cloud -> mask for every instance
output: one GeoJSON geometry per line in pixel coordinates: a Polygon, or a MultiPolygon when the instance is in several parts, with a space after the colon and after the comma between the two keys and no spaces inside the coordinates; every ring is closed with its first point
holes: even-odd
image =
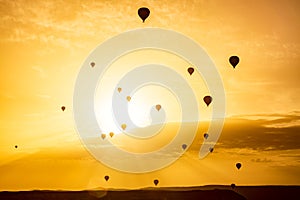
{"type": "Polygon", "coordinates": [[[107,33],[113,30],[119,32],[119,27],[124,25],[129,20],[134,17],[125,14],[131,11],[131,6],[121,5],[107,1],[105,2],[101,1],[84,3],[77,3],[73,1],[40,1],[30,4],[20,1],[5,1],[0,8],[1,14],[0,25],[0,29],[2,32],[1,40],[12,42],[27,42],[38,41],[42,43],[52,44],[67,47],[81,45],[77,42],[71,42],[77,39],[88,38],[98,38],[105,32],[107,33]],[[118,23],[118,26],[113,25],[118,23]]]}
{"type": "Polygon", "coordinates": [[[257,158],[255,159],[251,159],[252,162],[259,162],[257,163],[264,162],[262,163],[268,162],[272,162],[272,159],[264,158],[257,158]]]}
{"type": "Polygon", "coordinates": [[[259,115],[232,117],[226,121],[222,134],[219,140],[219,146],[223,148],[248,148],[256,150],[264,151],[283,150],[287,150],[300,149],[299,137],[300,131],[300,115],[298,111],[289,114],[283,115],[279,114],[265,115],[259,115]]]}
{"type": "Polygon", "coordinates": [[[89,33],[89,31],[83,31],[86,27],[83,19],[78,17],[78,13],[79,11],[76,6],[71,3],[64,2],[48,1],[44,2],[40,1],[30,4],[20,1],[6,1],[1,9],[2,16],[0,28],[4,37],[2,36],[1,40],[12,42],[17,42],[26,43],[34,41],[38,41],[42,43],[52,44],[67,47],[69,47],[71,42],[72,37],[81,35],[86,32],[89,33]]]}
{"type": "Polygon", "coordinates": [[[45,69],[39,66],[32,66],[32,69],[37,72],[40,78],[46,78],[47,76],[47,72],[46,74],[45,69]]]}

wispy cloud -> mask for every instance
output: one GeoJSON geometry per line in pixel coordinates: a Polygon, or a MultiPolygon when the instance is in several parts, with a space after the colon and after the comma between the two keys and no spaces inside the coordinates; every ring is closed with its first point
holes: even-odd
{"type": "Polygon", "coordinates": [[[46,74],[45,69],[39,66],[32,66],[32,69],[37,72],[40,78],[46,78],[47,76],[47,72],[46,74]]]}
{"type": "Polygon", "coordinates": [[[272,159],[264,158],[257,158],[255,159],[251,159],[252,162],[257,162],[259,163],[264,162],[262,163],[268,162],[272,162],[272,159]]]}
{"type": "Polygon", "coordinates": [[[0,29],[5,36],[0,39],[12,42],[25,42],[38,41],[42,43],[52,44],[67,47],[80,44],[70,42],[77,38],[85,38],[100,37],[99,33],[103,34],[105,31],[109,32],[121,26],[130,18],[123,14],[127,12],[131,9],[131,6],[123,6],[121,7],[117,4],[112,5],[113,2],[107,1],[106,2],[102,1],[80,3],[72,1],[38,1],[31,4],[21,1],[3,1],[0,8],[1,10],[0,29]],[[114,26],[114,23],[119,23],[119,26],[114,26]],[[6,28],[8,24],[10,24],[10,29],[6,28]]]}

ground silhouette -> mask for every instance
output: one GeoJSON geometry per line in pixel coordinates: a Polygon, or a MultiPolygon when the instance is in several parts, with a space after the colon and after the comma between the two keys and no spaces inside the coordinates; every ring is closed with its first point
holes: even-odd
{"type": "Polygon", "coordinates": [[[194,187],[172,188],[147,188],[136,190],[103,190],[81,191],[31,191],[9,192],[0,192],[0,199],[11,200],[24,200],[28,199],[33,200],[78,200],[76,199],[85,200],[119,200],[123,199],[128,200],[196,200],[200,199],[211,200],[247,200],[287,199],[298,199],[300,192],[300,186],[236,186],[233,190],[230,185],[228,186],[210,186],[194,187]]]}

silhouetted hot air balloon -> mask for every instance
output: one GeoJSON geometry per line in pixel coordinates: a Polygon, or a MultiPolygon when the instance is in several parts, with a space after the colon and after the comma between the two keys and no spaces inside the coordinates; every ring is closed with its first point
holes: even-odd
{"type": "Polygon", "coordinates": [[[113,137],[115,135],[113,134],[115,133],[111,132],[109,133],[110,137],[113,137]]]}
{"type": "Polygon", "coordinates": [[[152,182],[154,182],[155,186],[157,186],[159,182],[159,181],[160,180],[156,179],[152,182]]]}
{"type": "Polygon", "coordinates": [[[212,97],[210,96],[205,96],[203,99],[207,106],[209,106],[212,101],[212,97]]]}
{"type": "Polygon", "coordinates": [[[233,189],[237,186],[233,183],[231,185],[232,190],[233,189]]]}
{"type": "Polygon", "coordinates": [[[18,148],[17,144],[16,146],[15,144],[15,148],[18,148]]]}
{"type": "Polygon", "coordinates": [[[158,112],[161,108],[161,105],[157,104],[156,107],[156,108],[158,112]]]}
{"type": "Polygon", "coordinates": [[[65,110],[65,106],[62,106],[61,109],[63,112],[65,110]]]}
{"type": "Polygon", "coordinates": [[[126,98],[128,102],[132,99],[130,98],[132,97],[128,96],[126,98]]]}
{"type": "Polygon", "coordinates": [[[187,147],[187,145],[186,144],[182,144],[182,148],[184,151],[187,147]]]}
{"type": "Polygon", "coordinates": [[[233,66],[234,69],[239,62],[239,57],[237,56],[231,56],[229,59],[230,64],[233,66]]]}
{"type": "Polygon", "coordinates": [[[106,175],[104,178],[107,182],[109,180],[109,176],[106,175]]]}
{"type": "Polygon", "coordinates": [[[143,24],[146,19],[150,14],[150,10],[149,9],[145,7],[142,7],[138,9],[138,13],[139,17],[143,20],[143,24]]]}
{"type": "Polygon", "coordinates": [[[206,133],[204,135],[205,140],[206,139],[207,139],[209,135],[206,133]]]}
{"type": "Polygon", "coordinates": [[[90,64],[92,68],[93,67],[95,66],[95,62],[91,62],[90,64]]]}
{"type": "Polygon", "coordinates": [[[122,88],[118,87],[120,88],[117,89],[119,93],[122,91],[122,88]]]}
{"type": "Polygon", "coordinates": [[[239,170],[241,168],[242,164],[240,163],[236,163],[236,168],[239,170]]]}
{"type": "Polygon", "coordinates": [[[210,147],[209,150],[211,153],[213,152],[214,148],[210,147]]]}
{"type": "Polygon", "coordinates": [[[127,126],[126,124],[122,124],[121,127],[124,131],[125,130],[127,126]]]}
{"type": "Polygon", "coordinates": [[[190,67],[187,69],[187,70],[190,75],[192,75],[194,71],[194,68],[190,67]]]}
{"type": "Polygon", "coordinates": [[[102,139],[105,139],[106,138],[106,134],[102,133],[104,134],[101,134],[102,139]]]}

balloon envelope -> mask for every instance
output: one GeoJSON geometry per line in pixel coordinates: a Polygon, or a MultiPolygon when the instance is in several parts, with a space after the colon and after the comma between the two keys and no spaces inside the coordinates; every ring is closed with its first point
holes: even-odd
{"type": "Polygon", "coordinates": [[[150,10],[149,9],[145,7],[142,7],[138,9],[138,14],[139,16],[143,21],[144,22],[146,18],[150,15],[150,10]]]}
{"type": "Polygon", "coordinates": [[[16,146],[15,144],[15,148],[18,148],[17,144],[16,146]]]}
{"type": "Polygon", "coordinates": [[[118,90],[119,94],[122,90],[122,88],[119,87],[118,90]]]}
{"type": "Polygon", "coordinates": [[[188,68],[187,72],[188,71],[190,75],[192,75],[194,71],[194,68],[190,67],[191,68],[188,68]]]}
{"type": "Polygon", "coordinates": [[[236,163],[236,168],[239,169],[241,168],[242,164],[240,163],[236,163]]]}
{"type": "Polygon", "coordinates": [[[101,134],[102,139],[105,139],[106,135],[107,134],[101,134]]]}
{"type": "Polygon", "coordinates": [[[111,132],[109,133],[110,137],[113,137],[115,135],[113,134],[115,133],[111,132]]]}
{"type": "Polygon", "coordinates": [[[155,187],[159,182],[159,180],[155,179],[154,181],[155,187]]]}
{"type": "Polygon", "coordinates": [[[131,98],[130,96],[126,96],[128,97],[126,98],[128,102],[132,99],[131,98]]]}
{"type": "Polygon", "coordinates": [[[90,63],[91,67],[94,67],[96,65],[94,64],[96,63],[92,62],[90,63]]]}
{"type": "Polygon", "coordinates": [[[239,57],[237,56],[231,56],[229,59],[230,64],[233,66],[234,69],[239,62],[239,57]]]}
{"type": "Polygon", "coordinates": [[[161,108],[161,105],[157,104],[159,105],[156,105],[156,108],[158,112],[161,108]]]}
{"type": "Polygon", "coordinates": [[[203,99],[207,106],[209,106],[209,105],[212,101],[212,97],[210,96],[205,96],[203,99]]]}
{"type": "Polygon", "coordinates": [[[127,126],[126,124],[122,124],[121,127],[124,131],[125,130],[127,126]]]}
{"type": "Polygon", "coordinates": [[[187,145],[186,144],[182,144],[182,148],[184,151],[187,147],[187,145]]]}
{"type": "Polygon", "coordinates": [[[109,176],[105,176],[104,178],[107,182],[109,180],[109,176]]]}
{"type": "Polygon", "coordinates": [[[65,106],[62,106],[61,109],[63,112],[65,110],[65,106]]]}
{"type": "Polygon", "coordinates": [[[205,140],[206,139],[207,139],[209,135],[206,133],[204,135],[205,140]]]}

